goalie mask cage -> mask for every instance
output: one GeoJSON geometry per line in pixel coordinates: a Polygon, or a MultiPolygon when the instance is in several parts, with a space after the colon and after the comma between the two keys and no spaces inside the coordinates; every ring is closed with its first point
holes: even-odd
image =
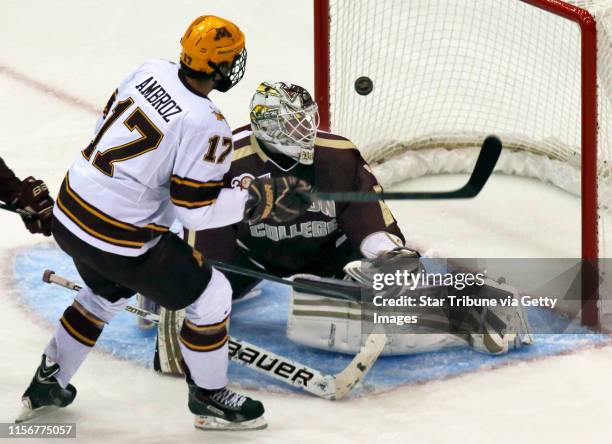
{"type": "MultiPolygon", "coordinates": [[[[384,185],[407,179],[411,169],[395,159],[429,150],[461,151],[478,148],[486,134],[495,133],[504,141],[504,155],[522,156],[503,172],[530,176],[551,183],[581,197],[582,322],[587,325],[598,325],[598,284],[601,272],[598,259],[606,256],[606,227],[611,221],[610,127],[612,123],[610,108],[612,80],[612,0],[329,0],[314,0],[315,52],[315,93],[319,108],[322,129],[335,132],[352,139],[370,164],[403,165],[390,173],[387,168],[379,178],[384,185]],[[362,76],[370,77],[374,89],[367,95],[356,94],[355,80],[362,76]],[[538,159],[536,168],[532,167],[525,159],[538,159]]],[[[416,174],[469,172],[473,164],[463,166],[431,165],[431,171],[416,174]]]]}

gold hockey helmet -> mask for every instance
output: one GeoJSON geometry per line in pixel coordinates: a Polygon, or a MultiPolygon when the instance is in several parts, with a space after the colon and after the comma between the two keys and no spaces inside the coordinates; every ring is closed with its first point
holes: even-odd
{"type": "Polygon", "coordinates": [[[202,78],[212,78],[218,73],[221,78],[216,89],[224,92],[228,90],[242,79],[245,70],[246,60],[245,37],[241,30],[231,21],[211,15],[197,17],[189,26],[181,39],[182,50],[180,58],[181,66],[190,76],[202,78]]]}

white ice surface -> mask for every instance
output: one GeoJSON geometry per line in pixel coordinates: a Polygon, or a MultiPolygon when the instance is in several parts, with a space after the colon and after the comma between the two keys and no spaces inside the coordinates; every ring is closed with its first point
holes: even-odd
{"type": "MultiPolygon", "coordinates": [[[[612,433],[612,387],[610,383],[612,349],[607,347],[396,390],[386,394],[333,403],[306,396],[285,396],[250,393],[264,402],[270,427],[265,431],[239,434],[221,433],[207,434],[194,430],[186,404],[186,387],[182,380],[157,376],[135,365],[93,352],[73,381],[80,391],[74,404],[48,420],[78,423],[79,442],[167,443],[172,442],[312,442],[539,443],[608,442],[612,433]]],[[[311,2],[306,0],[182,1],[169,2],[134,0],[27,2],[3,0],[0,9],[0,154],[21,178],[31,174],[45,179],[55,195],[66,169],[89,140],[96,117],[88,109],[101,107],[123,76],[147,57],[176,58],[179,38],[187,23],[198,14],[214,13],[234,19],[246,33],[249,52],[247,76],[230,94],[213,96],[234,127],[246,122],[248,101],[255,86],[263,79],[287,79],[312,89],[312,61],[311,2]],[[59,100],[56,95],[22,79],[16,81],[14,73],[20,73],[80,101],[59,100]]],[[[574,197],[535,181],[495,176],[480,197],[472,201],[391,203],[406,235],[417,245],[448,256],[577,256],[579,249],[579,201],[574,197]]],[[[11,250],[45,240],[28,234],[14,215],[0,211],[0,291],[3,296],[0,317],[0,422],[10,422],[19,408],[19,398],[30,379],[52,330],[39,324],[14,302],[11,292],[11,250]]],[[[423,178],[403,186],[408,187],[448,189],[463,183],[465,176],[423,178]]]]}

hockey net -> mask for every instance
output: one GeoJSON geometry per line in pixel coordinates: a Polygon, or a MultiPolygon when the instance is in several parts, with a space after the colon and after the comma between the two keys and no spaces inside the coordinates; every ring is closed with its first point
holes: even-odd
{"type": "MultiPolygon", "coordinates": [[[[593,259],[610,256],[612,244],[606,240],[606,226],[612,222],[611,134],[612,62],[612,0],[497,0],[490,2],[479,0],[315,0],[315,81],[322,125],[351,139],[372,165],[384,186],[426,174],[471,172],[478,149],[485,135],[493,133],[503,139],[504,151],[497,168],[501,172],[537,178],[581,197],[582,217],[582,259],[593,259]],[[373,91],[367,95],[358,95],[353,84],[362,75],[373,81],[373,91]]],[[[596,314],[583,313],[583,320],[591,324],[596,314]]]]}

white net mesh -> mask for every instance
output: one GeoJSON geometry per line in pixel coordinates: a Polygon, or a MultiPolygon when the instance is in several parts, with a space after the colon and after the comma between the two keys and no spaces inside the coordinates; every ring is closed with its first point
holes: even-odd
{"type": "MultiPolygon", "coordinates": [[[[437,149],[442,151],[479,146],[485,135],[493,133],[500,136],[506,149],[498,167],[504,172],[527,175],[551,182],[575,194],[580,194],[581,135],[581,32],[576,23],[518,0],[377,0],[330,0],[330,117],[332,130],[353,140],[370,163],[384,163],[377,170],[383,182],[389,184],[418,174],[469,171],[475,158],[473,154],[463,156],[465,161],[441,161],[438,154],[425,154],[424,150],[437,149]],[[356,94],[354,83],[361,76],[370,77],[374,86],[371,94],[364,96],[356,94]],[[411,158],[402,164],[395,157],[407,155],[411,158]],[[530,156],[541,159],[538,164],[530,156]],[[393,162],[384,162],[393,156],[393,162]]],[[[612,90],[612,0],[577,0],[570,3],[586,9],[595,17],[598,29],[598,100],[599,136],[598,144],[600,224],[606,225],[612,205],[612,191],[609,165],[612,155],[610,101],[612,90]]],[[[605,227],[600,227],[600,252],[612,252],[612,248],[605,248],[605,227]]]]}

